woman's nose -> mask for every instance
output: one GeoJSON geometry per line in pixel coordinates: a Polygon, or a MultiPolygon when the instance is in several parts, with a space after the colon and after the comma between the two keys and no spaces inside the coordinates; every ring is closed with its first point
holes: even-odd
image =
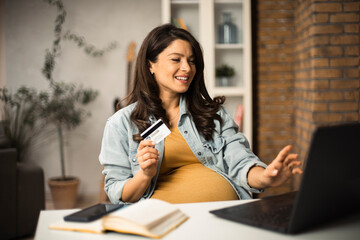
{"type": "Polygon", "coordinates": [[[188,61],[187,60],[183,60],[185,61],[182,61],[181,68],[179,68],[183,71],[188,72],[191,70],[191,67],[188,61]]]}

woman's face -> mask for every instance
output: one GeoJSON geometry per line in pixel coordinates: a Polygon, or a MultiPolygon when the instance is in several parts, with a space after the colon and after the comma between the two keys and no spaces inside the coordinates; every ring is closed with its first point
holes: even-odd
{"type": "Polygon", "coordinates": [[[182,40],[178,39],[175,40],[166,48],[159,54],[157,62],[150,62],[150,66],[149,70],[153,73],[159,87],[161,96],[169,95],[178,95],[187,91],[196,73],[195,58],[193,54],[191,46],[189,42],[182,40]]]}

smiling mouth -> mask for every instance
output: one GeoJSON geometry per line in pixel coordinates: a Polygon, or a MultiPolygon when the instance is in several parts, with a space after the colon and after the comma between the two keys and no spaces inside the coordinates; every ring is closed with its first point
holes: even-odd
{"type": "Polygon", "coordinates": [[[184,81],[188,81],[189,79],[189,77],[174,77],[178,80],[184,81]]]}

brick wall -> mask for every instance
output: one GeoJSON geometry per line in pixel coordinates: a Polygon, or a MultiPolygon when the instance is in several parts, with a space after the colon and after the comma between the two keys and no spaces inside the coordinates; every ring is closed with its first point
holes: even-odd
{"type": "Polygon", "coordinates": [[[336,124],[344,122],[359,121],[359,88],[360,84],[359,67],[359,48],[360,44],[359,29],[359,1],[314,1],[298,1],[295,13],[296,39],[295,56],[296,61],[295,68],[295,134],[296,149],[302,159],[306,158],[308,147],[312,132],[316,126],[336,124]]]}
{"type": "MultiPolygon", "coordinates": [[[[360,19],[359,0],[340,1],[300,0],[296,1],[276,0],[258,0],[257,5],[257,77],[256,81],[257,89],[257,134],[257,153],[263,161],[270,162],[284,145],[293,144],[302,161],[306,158],[311,135],[316,126],[336,124],[344,122],[359,121],[360,110],[359,101],[360,86],[359,65],[360,42],[359,25],[360,19]]],[[[288,191],[298,187],[299,177],[279,188],[269,190],[267,194],[273,194],[288,191]]]]}
{"type": "MultiPolygon", "coordinates": [[[[295,1],[291,0],[278,1],[276,0],[259,0],[257,3],[257,59],[257,78],[255,83],[257,90],[256,96],[257,108],[255,113],[257,117],[255,135],[255,144],[257,154],[263,162],[269,163],[273,160],[281,149],[288,144],[294,144],[293,132],[294,126],[294,82],[295,78],[294,69],[294,35],[295,31],[294,22],[295,1]]],[[[291,186],[291,181],[283,186],[264,193],[271,194],[287,191],[291,186]]]]}

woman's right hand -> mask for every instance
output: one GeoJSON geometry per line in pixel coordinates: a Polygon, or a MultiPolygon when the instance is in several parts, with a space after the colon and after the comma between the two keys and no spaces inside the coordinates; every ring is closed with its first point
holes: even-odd
{"type": "Polygon", "coordinates": [[[159,156],[160,155],[158,151],[155,147],[155,142],[154,142],[150,140],[142,140],[139,145],[136,156],[140,167],[145,176],[149,178],[150,179],[154,177],[156,173],[158,164],[159,156]]]}
{"type": "Polygon", "coordinates": [[[136,156],[138,162],[141,169],[130,179],[125,184],[122,192],[121,201],[128,202],[135,202],[139,200],[144,194],[151,182],[151,179],[155,176],[157,169],[159,157],[159,152],[155,147],[155,143],[150,140],[142,140],[139,145],[136,156]]]}

